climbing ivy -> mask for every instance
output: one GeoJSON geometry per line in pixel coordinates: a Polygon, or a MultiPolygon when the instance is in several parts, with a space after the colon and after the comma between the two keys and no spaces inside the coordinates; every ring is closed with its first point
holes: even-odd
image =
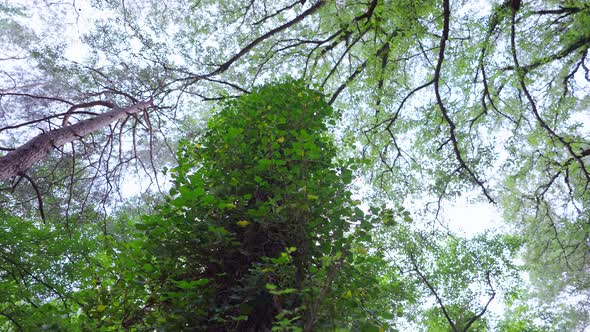
{"type": "Polygon", "coordinates": [[[173,184],[169,197],[156,214],[147,217],[137,227],[148,236],[145,245],[150,257],[145,266],[161,318],[154,324],[174,329],[263,330],[271,328],[278,330],[310,330],[325,323],[327,308],[334,298],[351,293],[351,289],[335,291],[342,282],[340,271],[355,259],[351,251],[354,236],[364,227],[370,227],[370,220],[352,199],[349,187],[353,175],[351,162],[337,159],[333,139],[327,132],[337,116],[319,92],[306,88],[301,81],[287,80],[281,83],[257,88],[254,92],[223,104],[209,121],[207,133],[194,140],[183,140],[178,153],[178,166],[170,170],[173,184]],[[353,223],[363,227],[353,229],[353,223]]]}

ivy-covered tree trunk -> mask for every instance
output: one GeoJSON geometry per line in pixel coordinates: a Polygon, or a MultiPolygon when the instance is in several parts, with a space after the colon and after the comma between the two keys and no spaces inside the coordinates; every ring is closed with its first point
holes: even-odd
{"type": "Polygon", "coordinates": [[[145,229],[150,240],[147,244],[157,267],[153,287],[159,291],[160,306],[166,327],[211,330],[266,331],[275,326],[289,326],[309,329],[322,320],[322,303],[331,294],[330,290],[347,251],[344,234],[349,221],[360,218],[363,212],[354,208],[346,185],[351,181],[351,172],[345,165],[337,166],[334,162],[336,155],[332,138],[326,133],[328,121],[333,118],[333,112],[319,93],[305,88],[301,82],[288,82],[264,87],[229,103],[210,120],[207,134],[194,142],[184,142],[179,151],[179,166],[172,170],[174,185],[168,203],[161,207],[159,214],[148,218],[139,228],[145,229]]]}

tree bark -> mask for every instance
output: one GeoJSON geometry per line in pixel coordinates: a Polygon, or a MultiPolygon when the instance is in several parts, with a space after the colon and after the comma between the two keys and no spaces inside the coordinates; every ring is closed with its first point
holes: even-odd
{"type": "Polygon", "coordinates": [[[81,121],[77,123],[43,133],[33,138],[15,150],[0,158],[0,181],[9,179],[26,171],[36,163],[46,157],[50,151],[63,145],[81,138],[93,132],[97,131],[129,114],[134,114],[146,109],[153,104],[151,100],[146,102],[139,102],[128,107],[122,108],[112,104],[112,110],[92,118],[81,121]]]}

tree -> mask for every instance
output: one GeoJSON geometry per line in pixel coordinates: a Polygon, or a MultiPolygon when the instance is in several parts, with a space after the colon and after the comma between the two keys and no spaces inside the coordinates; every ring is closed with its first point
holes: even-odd
{"type": "Polygon", "coordinates": [[[147,233],[146,249],[150,254],[147,282],[153,290],[154,310],[163,320],[155,322],[137,316],[126,321],[126,327],[141,323],[174,329],[247,330],[294,329],[311,331],[330,323],[325,304],[341,294],[334,294],[334,285],[341,277],[340,271],[350,262],[351,223],[364,218],[362,211],[355,207],[347,187],[351,180],[351,172],[346,162],[333,163],[335,152],[331,137],[326,134],[326,122],[334,122],[334,113],[319,93],[304,87],[303,82],[288,82],[261,87],[252,93],[229,102],[210,119],[207,132],[203,138],[183,143],[179,151],[179,165],[171,170],[174,183],[170,197],[157,214],[146,218],[138,227],[147,233]]]}
{"type": "Polygon", "coordinates": [[[94,255],[99,251],[101,239],[95,225],[80,226],[74,229],[38,224],[33,221],[9,215],[3,211],[0,220],[0,240],[3,245],[0,258],[0,329],[7,331],[24,331],[43,330],[50,331],[79,330],[79,314],[89,309],[84,303],[79,302],[76,293],[87,285],[95,283],[97,276],[105,272],[97,267],[94,255]]]}
{"type": "Polygon", "coordinates": [[[414,317],[419,325],[429,331],[488,331],[491,325],[487,318],[494,301],[499,302],[501,297],[510,298],[516,296],[520,286],[519,268],[513,261],[523,241],[519,237],[484,234],[468,239],[445,232],[421,228],[406,209],[397,209],[384,209],[380,212],[382,224],[372,231],[376,239],[372,246],[378,248],[386,256],[388,264],[395,268],[405,280],[411,280],[420,292],[417,298],[421,305],[415,308],[406,308],[417,312],[414,317]]]}
{"type": "MultiPolygon", "coordinates": [[[[92,118],[80,121],[72,125],[66,125],[62,128],[52,130],[46,133],[40,134],[21,146],[8,153],[0,159],[0,180],[5,180],[22,174],[40,160],[44,159],[51,150],[55,148],[59,148],[68,143],[70,143],[91,133],[102,129],[112,123],[120,121],[125,117],[145,111],[151,104],[151,102],[141,102],[126,108],[121,108],[106,102],[98,102],[74,105],[67,113],[71,113],[73,109],[95,106],[106,106],[113,109],[112,111],[98,115],[92,118]]],[[[66,119],[63,123],[68,123],[66,119]]]]}

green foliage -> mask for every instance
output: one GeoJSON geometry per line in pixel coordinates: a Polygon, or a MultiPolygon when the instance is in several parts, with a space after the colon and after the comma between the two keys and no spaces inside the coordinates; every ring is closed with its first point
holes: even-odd
{"type": "Polygon", "coordinates": [[[76,291],[90,284],[94,284],[98,277],[95,270],[97,243],[96,230],[91,227],[81,227],[74,231],[68,231],[63,227],[58,226],[40,225],[28,220],[12,216],[2,212],[0,216],[0,242],[2,246],[0,253],[0,330],[39,331],[70,331],[79,329],[79,311],[93,310],[84,303],[77,301],[76,291]]]}
{"type": "Polygon", "coordinates": [[[518,305],[513,307],[509,308],[508,312],[503,320],[499,323],[497,328],[502,331],[511,332],[527,331],[534,332],[541,332],[554,330],[540,327],[535,323],[535,319],[538,319],[539,310],[532,310],[528,307],[523,305],[518,305]]]}
{"type": "Polygon", "coordinates": [[[451,317],[457,320],[457,324],[454,329],[450,326],[441,309],[435,307],[424,311],[424,312],[421,316],[423,325],[426,331],[431,332],[447,332],[464,331],[466,330],[476,332],[484,332],[489,331],[487,323],[485,319],[479,319],[469,327],[465,329],[462,323],[466,322],[477,314],[463,307],[452,305],[445,307],[451,317]]]}
{"type": "Polygon", "coordinates": [[[336,160],[336,152],[332,139],[326,132],[326,123],[335,116],[321,94],[306,88],[301,81],[288,81],[258,88],[252,93],[228,102],[211,118],[205,135],[193,141],[185,141],[180,145],[177,167],[171,169],[174,184],[167,201],[155,215],[148,216],[136,227],[145,233],[149,265],[145,265],[146,277],[158,304],[156,325],[173,329],[198,327],[202,328],[240,330],[251,329],[260,330],[272,327],[276,330],[286,330],[290,326],[315,326],[327,318],[325,304],[335,305],[333,297],[342,295],[339,282],[342,277],[363,278],[342,272],[355,258],[350,254],[352,237],[349,224],[367,219],[351,200],[347,185],[351,182],[352,174],[346,162],[336,160]]]}
{"type": "Polygon", "coordinates": [[[519,266],[515,265],[514,261],[523,241],[519,237],[484,234],[468,239],[431,229],[421,230],[407,210],[399,209],[383,209],[380,213],[383,225],[373,231],[376,240],[373,245],[381,249],[386,255],[386,263],[399,270],[397,281],[414,286],[416,290],[407,294],[405,298],[413,300],[405,303],[404,309],[408,312],[403,316],[413,321],[427,331],[489,331],[488,313],[491,307],[500,301],[504,302],[500,297],[518,297],[520,286],[519,266]],[[413,305],[421,301],[422,305],[413,305]]]}

